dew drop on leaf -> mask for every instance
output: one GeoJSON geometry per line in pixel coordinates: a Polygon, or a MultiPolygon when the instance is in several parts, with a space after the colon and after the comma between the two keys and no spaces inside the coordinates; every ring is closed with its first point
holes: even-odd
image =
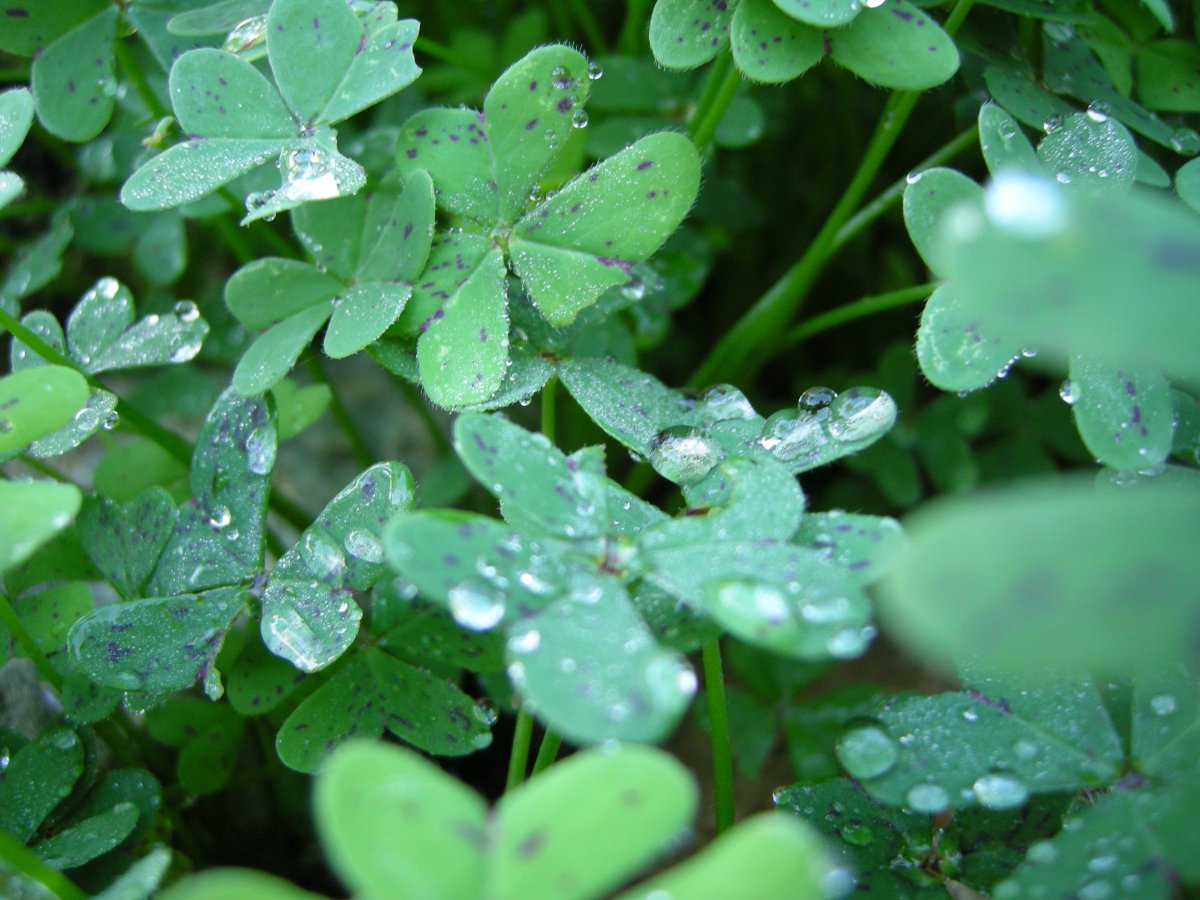
{"type": "Polygon", "coordinates": [[[856,778],[863,779],[874,778],[884,774],[894,766],[898,757],[898,749],[893,741],[883,730],[876,726],[864,726],[847,732],[838,742],[836,749],[836,755],[847,771],[856,778]]]}
{"type": "Polygon", "coordinates": [[[346,550],[351,556],[369,563],[378,563],[382,561],[384,552],[382,544],[373,534],[363,529],[354,529],[347,534],[344,542],[346,550]]]}
{"type": "Polygon", "coordinates": [[[912,787],[906,794],[906,805],[914,811],[924,813],[936,813],[946,808],[949,802],[948,794],[941,786],[931,783],[921,783],[912,787]]]}
{"type": "Polygon", "coordinates": [[[673,426],[659,432],[651,441],[649,460],[656,471],[677,484],[691,484],[699,481],[712,470],[722,456],[719,446],[700,430],[689,426],[673,426]]]}
{"type": "Polygon", "coordinates": [[[588,113],[583,108],[578,108],[572,113],[571,122],[573,128],[581,129],[587,126],[589,119],[588,113]]]}
{"type": "Polygon", "coordinates": [[[1017,171],[1005,171],[996,176],[985,191],[984,202],[986,214],[995,226],[1015,237],[1033,240],[1045,239],[1058,234],[1067,226],[1067,214],[1062,192],[1055,182],[1039,176],[1017,171]]]}
{"type": "Polygon", "coordinates": [[[540,632],[535,628],[528,628],[522,631],[515,632],[510,635],[507,645],[512,652],[522,654],[532,654],[539,648],[541,641],[540,632]]]}
{"type": "Polygon", "coordinates": [[[318,578],[324,580],[335,579],[346,570],[346,562],[341,547],[328,537],[315,531],[308,531],[301,542],[301,554],[312,573],[318,578]]]}
{"type": "Polygon", "coordinates": [[[221,48],[228,52],[237,53],[250,49],[262,43],[265,39],[267,28],[267,15],[263,14],[244,19],[235,26],[228,34],[221,48]]]}
{"type": "Polygon", "coordinates": [[[1007,773],[992,773],[979,777],[971,787],[975,797],[982,806],[996,810],[1012,809],[1021,806],[1028,799],[1028,788],[1019,778],[1007,773]]]}
{"type": "Polygon", "coordinates": [[[257,475],[267,475],[272,469],[276,460],[277,443],[274,429],[270,427],[260,427],[251,432],[247,438],[245,446],[247,465],[250,471],[257,475]]]}
{"type": "Polygon", "coordinates": [[[176,303],[173,309],[174,313],[181,321],[190,323],[196,321],[199,317],[199,310],[196,304],[191,301],[184,300],[176,303]]]}
{"type": "Polygon", "coordinates": [[[854,442],[871,439],[889,430],[895,422],[898,408],[889,394],[874,388],[851,388],[837,396],[830,406],[830,416],[827,427],[830,435],[836,440],[843,442],[854,442]]]}
{"type": "Polygon", "coordinates": [[[589,80],[596,81],[603,77],[604,72],[602,67],[597,61],[589,61],[587,68],[587,75],[589,80]]]}
{"type": "Polygon", "coordinates": [[[208,524],[212,527],[219,530],[228,526],[231,520],[231,513],[228,507],[222,506],[218,506],[212,510],[212,513],[208,520],[208,524]]]}
{"type": "Polygon", "coordinates": [[[707,389],[699,399],[695,408],[696,415],[706,424],[720,421],[753,419],[756,413],[746,396],[735,386],[728,384],[718,384],[707,389]]]}
{"type": "Polygon", "coordinates": [[[1151,708],[1156,715],[1161,716],[1168,716],[1174,713],[1177,708],[1177,701],[1173,696],[1165,694],[1153,697],[1150,701],[1151,708]]]}
{"type": "Polygon", "coordinates": [[[449,610],[455,621],[465,628],[475,631],[487,631],[496,626],[504,616],[505,608],[502,599],[493,591],[487,587],[472,581],[465,581],[450,589],[447,596],[449,610]]]}

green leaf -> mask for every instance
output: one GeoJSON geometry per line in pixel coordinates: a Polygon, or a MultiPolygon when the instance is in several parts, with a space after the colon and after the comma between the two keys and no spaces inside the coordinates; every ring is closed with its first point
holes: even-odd
{"type": "Polygon", "coordinates": [[[1156,111],[1189,113],[1200,111],[1200,82],[1196,70],[1200,55],[1194,43],[1182,40],[1163,40],[1150,43],[1140,48],[1135,60],[1136,65],[1138,97],[1145,106],[1156,111]]]}
{"type": "Polygon", "coordinates": [[[984,72],[986,86],[994,101],[1006,110],[1020,122],[1035,129],[1042,130],[1044,123],[1076,111],[1069,102],[1047,91],[1025,70],[1014,65],[1010,66],[991,65],[984,72]]]}
{"type": "Polygon", "coordinates": [[[486,717],[473,699],[461,691],[454,683],[378,650],[366,650],[359,654],[298,706],[280,728],[276,743],[282,762],[294,770],[310,773],[318,769],[336,745],[351,737],[379,737],[386,730],[427,753],[445,756],[467,755],[492,743],[486,717]]]}
{"type": "Polygon", "coordinates": [[[138,818],[138,810],[132,803],[122,802],[107,811],[76,822],[46,840],[33,845],[31,849],[47,864],[59,870],[78,867],[113,849],[132,833],[138,818]]]}
{"type": "Polygon", "coordinates": [[[363,29],[353,11],[342,0],[278,0],[271,5],[266,24],[266,43],[272,71],[284,101],[302,123],[311,124],[317,121],[322,111],[333,96],[360,48],[363,29]]]}
{"type": "Polygon", "coordinates": [[[262,163],[277,156],[289,146],[289,142],[280,139],[222,138],[191,138],[152,158],[133,173],[121,188],[120,200],[128,209],[141,211],[158,210],[180,206],[205,196],[262,163]]]}
{"type": "Polygon", "coordinates": [[[1179,197],[1194,210],[1200,212],[1200,158],[1184,164],[1175,172],[1175,189],[1179,197]]]}
{"type": "Polygon", "coordinates": [[[1200,372],[1194,348],[1200,340],[1200,317],[1194,299],[1194,257],[1200,253],[1200,222],[1177,202],[1134,191],[1094,197],[1066,191],[1055,182],[1016,172],[998,176],[985,193],[985,215],[945,231],[938,256],[957,292],[997,338],[1061,358],[1074,354],[1160,366],[1168,375],[1189,376],[1200,372]],[[1135,297],[1154,295],[1154,304],[1135,304],[1135,297]],[[1042,301],[1049,295],[1056,297],[1053,305],[1042,301]]]}
{"type": "Polygon", "coordinates": [[[517,691],[554,730],[575,743],[593,743],[611,739],[646,742],[661,740],[674,728],[696,691],[696,677],[681,655],[661,648],[630,604],[627,594],[614,578],[594,576],[573,581],[570,594],[509,630],[507,643],[508,673],[517,691]]]}
{"type": "Polygon", "coordinates": [[[34,109],[33,97],[27,88],[14,88],[0,93],[0,166],[7,165],[24,141],[32,124],[34,109]]]}
{"type": "Polygon", "coordinates": [[[104,0],[75,0],[68,2],[47,4],[33,0],[15,0],[6,6],[5,28],[0,36],[0,49],[22,56],[33,56],[84,21],[102,12],[109,4],[104,0]]]}
{"type": "Polygon", "coordinates": [[[173,884],[158,896],[163,900],[317,900],[320,896],[303,890],[280,878],[259,871],[247,869],[222,869],[218,868],[191,875],[173,884]]]}
{"type": "Polygon", "coordinates": [[[94,601],[91,590],[86,584],[79,582],[68,582],[20,597],[12,602],[21,622],[42,653],[52,654],[63,648],[67,632],[74,621],[92,610],[94,601]]]}
{"type": "Polygon", "coordinates": [[[887,4],[862,10],[847,27],[832,30],[826,34],[830,56],[841,65],[873,84],[900,90],[926,90],[948,81],[958,70],[959,54],[954,42],[930,16],[905,0],[892,0],[887,4]]]}
{"type": "Polygon", "coordinates": [[[621,900],[652,900],[660,896],[784,896],[798,900],[816,900],[827,896],[831,868],[822,845],[809,829],[787,817],[763,813],[744,821],[693,858],[620,895],[621,900]]]}
{"type": "Polygon", "coordinates": [[[370,467],[339,492],[275,567],[262,600],[262,637],[268,649],[305,671],[317,671],[338,658],[355,639],[362,613],[351,592],[364,591],[385,575],[381,534],[386,523],[413,503],[413,484],[410,472],[399,463],[380,463],[370,467]]]}
{"type": "MultiPolygon", "coordinates": [[[[822,31],[798,20],[801,16],[790,16],[791,7],[801,5],[781,0],[775,4],[768,0],[741,0],[733,14],[731,40],[733,56],[739,70],[753,81],[767,83],[783,83],[794,79],[820,62],[824,55],[822,31]]],[[[848,11],[852,5],[844,3],[825,3],[826,9],[838,6],[848,11]]]]}
{"type": "Polygon", "coordinates": [[[929,697],[900,697],[889,701],[880,712],[878,724],[861,724],[844,733],[836,750],[841,764],[866,790],[886,803],[928,814],[978,805],[998,811],[1023,807],[1031,794],[1064,792],[1101,786],[1119,776],[1123,751],[1097,690],[1088,677],[1070,681],[1052,678],[1031,689],[1026,682],[971,677],[965,672],[964,679],[971,689],[968,693],[947,693],[929,697]]]}
{"type": "Polygon", "coordinates": [[[1077,113],[1067,117],[1040,141],[1037,153],[1046,170],[1060,183],[1070,185],[1072,189],[1093,191],[1118,190],[1132,186],[1137,169],[1137,147],[1127,129],[1098,107],[1092,107],[1087,114],[1077,113]]]}
{"type": "Polygon", "coordinates": [[[464,414],[454,424],[454,449],[473,476],[498,498],[501,504],[502,516],[517,528],[527,528],[571,539],[601,536],[607,529],[606,478],[576,466],[542,435],[528,432],[499,416],[464,414]]]}
{"type": "Polygon", "coordinates": [[[937,242],[944,218],[950,210],[960,203],[977,205],[982,196],[982,191],[976,183],[955,170],[940,167],[926,170],[909,178],[903,197],[903,209],[905,224],[911,240],[924,261],[935,274],[944,277],[944,265],[937,255],[937,242]]]}
{"type": "Polygon", "coordinates": [[[360,42],[360,48],[343,76],[337,91],[326,105],[319,117],[319,122],[336,123],[392,95],[414,81],[422,71],[415,63],[412,48],[419,32],[419,23],[411,18],[391,23],[363,35],[366,44],[360,42]]]}
{"type": "Polygon", "coordinates": [[[484,882],[484,849],[486,845],[486,806],[478,795],[416,753],[401,748],[355,740],[338,749],[322,769],[316,783],[315,804],[317,826],[333,869],[354,892],[368,898],[419,896],[449,900],[480,895],[484,882]]]}
{"type": "Polygon", "coordinates": [[[1195,675],[1181,667],[1141,672],[1135,680],[1131,713],[1132,728],[1130,758],[1137,771],[1165,782],[1179,783],[1196,777],[1200,758],[1200,692],[1195,675]]]}
{"type": "Polygon", "coordinates": [[[1125,470],[1153,469],[1163,464],[1171,452],[1174,415],[1170,385],[1155,367],[1118,368],[1077,357],[1071,360],[1069,390],[1075,422],[1086,447],[1098,461],[1113,468],[1125,470]]]}
{"type": "Polygon", "coordinates": [[[353,270],[354,277],[360,281],[395,281],[412,282],[419,276],[428,261],[434,226],[434,192],[432,180],[427,172],[419,170],[407,177],[402,192],[378,191],[367,200],[362,229],[362,235],[353,270]]]}
{"type": "Polygon", "coordinates": [[[150,691],[185,689],[203,677],[210,678],[214,662],[232,622],[242,611],[245,597],[238,588],[222,588],[199,594],[152,598],[102,607],[79,620],[71,630],[70,643],[73,657],[97,684],[122,690],[150,691]]]}
{"type": "Polygon", "coordinates": [[[650,45],[656,61],[667,69],[693,69],[714,58],[727,41],[736,3],[722,0],[657,0],[651,15],[649,33],[650,45]]]}
{"type": "Polygon", "coordinates": [[[488,895],[505,900],[531,896],[553,896],[573,900],[604,895],[651,862],[691,820],[697,809],[697,791],[688,771],[669,755],[649,748],[627,747],[581,753],[556,765],[513,792],[505,795],[495,810],[495,843],[489,859],[488,895]]]}
{"type": "Polygon", "coordinates": [[[700,161],[694,145],[682,135],[666,132],[646,137],[571,181],[559,192],[528,212],[516,226],[510,250],[513,265],[535,304],[552,325],[568,325],[582,308],[592,303],[608,287],[628,281],[628,267],[649,257],[673,233],[689,210],[699,188],[700,161]]]}
{"type": "Polygon", "coordinates": [[[418,363],[422,385],[433,402],[444,407],[453,408],[484,400],[497,391],[503,379],[509,344],[504,258],[499,250],[492,250],[475,265],[469,275],[432,315],[430,325],[418,341],[418,363]]]}
{"type": "Polygon", "coordinates": [[[33,552],[70,523],[80,506],[82,499],[79,489],[74,486],[49,482],[24,482],[2,481],[0,485],[0,505],[7,511],[0,519],[0,573],[25,561],[33,552]]]}
{"type": "Polygon", "coordinates": [[[14,838],[23,843],[29,840],[43,821],[61,801],[65,800],[84,771],[85,751],[82,742],[72,729],[64,727],[51,727],[13,754],[7,767],[5,780],[0,783],[0,826],[14,838]]]}
{"type": "Polygon", "coordinates": [[[250,717],[266,714],[285,701],[304,680],[306,676],[287,661],[273,654],[259,641],[248,641],[226,675],[227,697],[232,708],[240,715],[250,717]]]}
{"type": "Polygon", "coordinates": [[[491,170],[494,158],[480,114],[468,109],[445,109],[431,108],[419,112],[403,124],[397,150],[397,165],[400,172],[410,177],[425,169],[436,179],[438,207],[453,215],[466,217],[486,226],[499,220],[498,187],[493,187],[490,180],[480,175],[491,170]]]}
{"type": "MultiPolygon", "coordinates": [[[[141,900],[154,894],[160,886],[172,861],[171,851],[166,848],[158,847],[137,861],[111,882],[105,890],[96,895],[96,900],[141,900]]],[[[234,900],[233,894],[225,895],[234,900]]],[[[267,900],[274,900],[258,894],[267,900]]],[[[306,900],[303,896],[298,900],[306,900]]]]}
{"type": "Polygon", "coordinates": [[[198,797],[218,791],[227,786],[237,769],[238,758],[247,725],[240,717],[233,715],[226,707],[218,706],[226,714],[222,721],[194,736],[184,744],[177,761],[177,773],[180,787],[191,797],[198,797]]]}
{"type": "Polygon", "coordinates": [[[329,406],[332,398],[332,392],[329,386],[321,384],[307,385],[299,388],[293,380],[285,379],[273,387],[272,392],[277,411],[277,426],[278,438],[280,442],[288,440],[305,430],[319,419],[329,406]]]}
{"type": "Polygon", "coordinates": [[[284,378],[310,343],[316,333],[332,315],[334,305],[330,300],[307,308],[274,325],[261,335],[242,356],[234,373],[233,388],[244,397],[262,394],[284,378]]]}
{"type": "Polygon", "coordinates": [[[111,117],[116,97],[115,63],[112,48],[118,20],[118,10],[110,7],[98,13],[55,41],[36,56],[31,69],[31,89],[36,103],[39,120],[46,129],[58,137],[77,142],[90,140],[100,133],[111,117]]]}
{"type": "Polygon", "coordinates": [[[932,662],[960,654],[978,654],[982,660],[1017,672],[1046,669],[1121,671],[1138,664],[1160,667],[1194,655],[1188,637],[1196,622],[1193,586],[1200,575],[1192,548],[1200,535],[1195,509],[1200,496],[1194,483],[1143,483],[1121,491],[1099,492],[1089,483],[1065,481],[932,505],[908,521],[909,549],[883,584],[883,608],[891,633],[932,662]],[[1156,614],[1148,617],[1135,598],[1154,596],[1156,614]]]}
{"type": "Polygon", "coordinates": [[[183,54],[175,63],[170,72],[169,91],[176,118],[185,134],[209,138],[276,139],[297,138],[301,129],[274,87],[253,65],[226,51],[203,48],[183,54]]]}
{"type": "Polygon", "coordinates": [[[295,314],[334,299],[344,286],[336,279],[308,263],[273,257],[264,257],[239,268],[225,284],[225,301],[233,315],[247,328],[260,329],[284,320],[295,314]]]}
{"type": "Polygon", "coordinates": [[[1020,347],[1005,343],[982,324],[969,305],[961,300],[958,291],[949,283],[936,288],[923,308],[916,337],[916,351],[922,374],[935,386],[946,391],[974,391],[992,384],[1020,353],[1020,347]]]}
{"type": "Polygon", "coordinates": [[[54,431],[70,421],[89,399],[90,391],[84,378],[75,370],[57,366],[40,366],[0,378],[0,455],[22,449],[37,439],[54,431]]]}
{"type": "Polygon", "coordinates": [[[209,412],[197,438],[190,476],[193,500],[181,507],[176,526],[147,589],[156,596],[190,593],[208,588],[240,583],[259,573],[262,564],[263,532],[270,473],[275,461],[276,434],[263,398],[243,398],[226,389],[209,412]]]}
{"type": "Polygon", "coordinates": [[[380,283],[367,283],[353,286],[343,291],[335,302],[323,345],[324,352],[332,358],[339,359],[353,355],[378,339],[398,319],[412,292],[408,284],[380,283]]]}
{"type": "Polygon", "coordinates": [[[809,513],[804,516],[792,539],[795,543],[813,548],[825,559],[850,572],[855,581],[861,585],[873,583],[891,570],[905,543],[905,535],[898,522],[891,518],[848,513],[836,510],[825,513],[809,513]]]}

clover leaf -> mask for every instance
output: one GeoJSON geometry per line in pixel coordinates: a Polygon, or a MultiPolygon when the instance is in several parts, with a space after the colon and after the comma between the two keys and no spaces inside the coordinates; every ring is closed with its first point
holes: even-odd
{"type": "MultiPolygon", "coordinates": [[[[32,123],[34,104],[30,92],[22,88],[7,90],[0,95],[0,167],[6,166],[23,142],[32,123]]],[[[0,209],[5,206],[18,196],[24,189],[24,182],[17,174],[7,171],[0,171],[0,209]]]]}
{"type": "Polygon", "coordinates": [[[485,401],[500,389],[510,357],[506,272],[510,267],[543,317],[553,325],[567,325],[609,287],[630,281],[630,268],[657,250],[689,211],[699,186],[699,159],[694,147],[681,134],[661,133],[648,136],[569,182],[558,193],[542,197],[539,185],[574,127],[582,124],[589,87],[587,62],[581,54],[560,44],[536,49],[502,74],[484,100],[483,111],[432,109],[417,114],[402,127],[396,162],[403,173],[426,169],[433,178],[438,205],[455,226],[435,239],[426,273],[396,328],[417,339],[417,359],[422,385],[438,405],[460,408],[485,401]]]}
{"type": "Polygon", "coordinates": [[[246,396],[266,391],[284,377],[316,332],[328,321],[323,350],[334,359],[352,355],[376,340],[399,318],[412,293],[412,285],[427,263],[434,224],[434,192],[429,176],[420,170],[395,187],[374,192],[369,199],[354,197],[303,207],[296,213],[296,230],[316,261],[312,264],[273,257],[261,258],[237,271],[226,285],[226,302],[233,313],[247,328],[271,327],[245,352],[234,374],[233,387],[246,396]]]}
{"type": "Polygon", "coordinates": [[[751,80],[777,84],[795,79],[827,56],[865,80],[881,86],[905,90],[923,90],[944,83],[958,70],[959,54],[952,39],[919,7],[903,0],[874,5],[835,0],[658,0],[651,15],[650,42],[656,61],[670,69],[692,69],[711,60],[726,47],[731,48],[735,64],[751,80]]]}
{"type": "Polygon", "coordinates": [[[397,21],[394,4],[379,4],[375,14],[362,21],[342,0],[275,0],[266,18],[266,43],[274,85],[249,62],[228,51],[204,47],[182,54],[170,70],[169,91],[176,118],[189,139],[152,158],[132,175],[121,190],[121,201],[134,210],[165,209],[203,197],[265,161],[277,157],[283,181],[279,189],[248,195],[245,222],[271,216],[309,201],[355,194],[365,183],[364,169],[338,152],[332,126],[404,88],[420,74],[411,50],[419,27],[415,20],[397,21]]]}

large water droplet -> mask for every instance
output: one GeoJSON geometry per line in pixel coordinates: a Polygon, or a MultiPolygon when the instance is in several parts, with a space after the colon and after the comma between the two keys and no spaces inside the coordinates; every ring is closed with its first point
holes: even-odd
{"type": "Polygon", "coordinates": [[[583,108],[578,108],[572,113],[571,120],[572,127],[578,129],[584,128],[588,125],[589,119],[588,113],[583,108]]]}
{"type": "Polygon", "coordinates": [[[227,52],[236,53],[252,48],[265,40],[267,28],[267,14],[262,14],[245,19],[238,23],[228,34],[222,48],[227,52]]]}
{"type": "Polygon", "coordinates": [[[856,387],[843,392],[830,405],[831,415],[827,425],[830,435],[841,442],[854,442],[870,439],[886,432],[896,422],[897,410],[895,402],[887,393],[874,388],[856,387]]]}
{"type": "Polygon", "coordinates": [[[276,435],[273,426],[263,426],[253,430],[247,438],[245,448],[247,466],[251,472],[257,475],[267,475],[272,469],[275,463],[277,447],[276,435]]]}
{"type": "Polygon", "coordinates": [[[313,575],[322,580],[328,581],[339,578],[346,570],[346,561],[340,545],[324,534],[314,529],[306,533],[301,542],[301,554],[313,575]]]}
{"type": "Polygon", "coordinates": [[[949,802],[948,794],[941,786],[931,783],[921,783],[912,787],[906,794],[906,803],[913,811],[925,813],[937,813],[946,808],[949,802]]]}
{"type": "Polygon", "coordinates": [[[1027,852],[1027,859],[1031,862],[1037,864],[1047,864],[1056,861],[1058,857],[1058,851],[1054,844],[1048,840],[1041,840],[1030,845],[1027,852]]]}
{"type": "Polygon", "coordinates": [[[219,530],[228,526],[231,520],[231,512],[228,507],[222,506],[217,506],[212,511],[207,523],[212,527],[219,530]]]}
{"type": "Polygon", "coordinates": [[[704,423],[731,420],[744,420],[753,419],[756,415],[754,408],[744,394],[735,386],[728,384],[718,384],[707,389],[700,397],[694,411],[704,423]]]}
{"type": "Polygon", "coordinates": [[[658,433],[651,442],[649,460],[656,471],[677,484],[692,484],[704,478],[721,459],[722,453],[719,446],[698,429],[688,426],[673,426],[658,433]]]}
{"type": "Polygon", "coordinates": [[[1072,405],[1079,399],[1079,393],[1078,384],[1068,379],[1062,382],[1059,391],[1059,395],[1063,402],[1072,405]]]}
{"type": "Polygon", "coordinates": [[[890,770],[898,759],[898,749],[893,741],[881,728],[874,726],[864,726],[848,732],[838,741],[836,748],[837,757],[849,774],[859,779],[868,779],[880,776],[890,770]]]}
{"type": "Polygon", "coordinates": [[[1008,773],[992,773],[977,778],[972,787],[973,793],[980,804],[988,808],[1000,810],[1016,808],[1022,805],[1028,797],[1028,788],[1021,780],[1008,773]]]}
{"type": "Polygon", "coordinates": [[[1173,714],[1177,708],[1177,701],[1173,696],[1164,694],[1153,697],[1150,701],[1151,708],[1156,715],[1161,716],[1167,716],[1173,714]]]}
{"type": "Polygon", "coordinates": [[[530,654],[536,652],[540,646],[541,640],[540,632],[535,628],[530,627],[521,631],[512,633],[508,639],[507,646],[512,652],[522,654],[530,654]]]}
{"type": "Polygon", "coordinates": [[[1111,113],[1110,106],[1102,101],[1093,101],[1087,108],[1086,112],[1087,118],[1096,123],[1103,123],[1107,121],[1111,113]]]}
{"type": "Polygon", "coordinates": [[[371,533],[363,529],[355,529],[347,534],[344,543],[346,550],[351,556],[369,563],[378,563],[382,561],[384,552],[381,542],[371,533]]]}
{"type": "Polygon", "coordinates": [[[770,416],[763,425],[757,443],[779,460],[787,462],[805,456],[814,458],[828,442],[829,437],[821,421],[813,415],[785,409],[770,416]]]}
{"type": "Polygon", "coordinates": [[[452,616],[461,626],[474,631],[487,631],[495,627],[503,618],[505,609],[502,599],[493,591],[484,585],[471,581],[466,581],[452,588],[448,593],[448,606],[452,616]]]}
{"type": "Polygon", "coordinates": [[[587,73],[589,80],[596,81],[603,77],[604,72],[602,67],[597,61],[589,61],[587,68],[587,73]]]}
{"type": "Polygon", "coordinates": [[[184,300],[176,303],[173,309],[174,313],[182,322],[189,323],[197,321],[200,315],[197,305],[193,301],[184,300]]]}

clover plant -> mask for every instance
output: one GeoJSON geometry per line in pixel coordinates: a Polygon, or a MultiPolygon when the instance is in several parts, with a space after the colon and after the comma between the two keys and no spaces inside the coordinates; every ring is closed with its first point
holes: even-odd
{"type": "Polygon", "coordinates": [[[8,0],[0,14],[0,330],[7,333],[0,395],[0,895],[105,898],[679,897],[1192,897],[1200,890],[1200,655],[1200,307],[1200,11],[1170,0],[684,0],[462,4],[376,0],[8,0]]]}

